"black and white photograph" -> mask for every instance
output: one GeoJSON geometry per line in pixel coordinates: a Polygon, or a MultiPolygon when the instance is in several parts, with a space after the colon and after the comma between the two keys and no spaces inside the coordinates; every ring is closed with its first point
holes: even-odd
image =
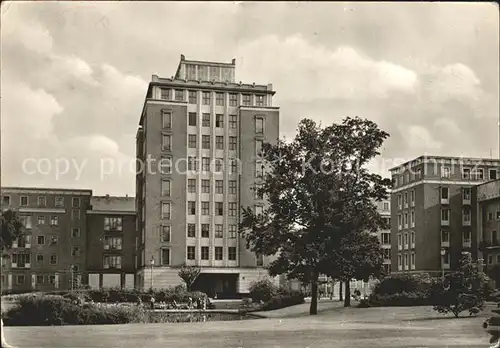
{"type": "Polygon", "coordinates": [[[0,152],[1,348],[111,347],[116,348],[343,348],[366,347],[415,348],[500,348],[500,10],[497,2],[140,1],[11,1],[0,3],[0,152]]]}

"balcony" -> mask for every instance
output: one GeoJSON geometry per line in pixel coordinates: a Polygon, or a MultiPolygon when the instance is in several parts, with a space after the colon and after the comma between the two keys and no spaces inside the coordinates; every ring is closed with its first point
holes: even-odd
{"type": "Polygon", "coordinates": [[[398,271],[402,271],[403,269],[402,265],[398,265],[398,271]]]}
{"type": "Polygon", "coordinates": [[[398,250],[400,250],[400,252],[403,248],[402,244],[398,244],[398,250]]]}
{"type": "Polygon", "coordinates": [[[495,249],[500,247],[500,243],[498,239],[494,239],[491,241],[484,241],[484,240],[479,243],[479,250],[491,249],[495,249]]]}
{"type": "Polygon", "coordinates": [[[411,225],[412,228],[415,228],[415,222],[416,221],[412,220],[411,225]]]}
{"type": "Polygon", "coordinates": [[[463,248],[471,248],[472,246],[472,244],[470,240],[464,240],[462,244],[463,248]]]}
{"type": "Polygon", "coordinates": [[[441,226],[449,226],[450,223],[449,220],[441,220],[441,226]]]}
{"type": "Polygon", "coordinates": [[[450,246],[450,242],[448,241],[441,241],[441,247],[444,248],[448,248],[450,246]]]}
{"type": "Polygon", "coordinates": [[[404,244],[404,250],[408,250],[409,249],[409,245],[408,244],[404,244]]]}
{"type": "Polygon", "coordinates": [[[407,263],[404,267],[405,270],[409,270],[409,266],[407,263]]]}
{"type": "Polygon", "coordinates": [[[30,269],[31,265],[30,263],[11,263],[11,268],[26,269],[30,269]]]}
{"type": "Polygon", "coordinates": [[[471,201],[470,196],[466,197],[463,197],[463,202],[462,200],[463,205],[471,205],[471,201]]]}
{"type": "Polygon", "coordinates": [[[411,245],[411,249],[415,249],[415,242],[412,242],[411,245]]]}
{"type": "Polygon", "coordinates": [[[440,201],[441,204],[444,205],[448,205],[449,203],[449,198],[441,198],[440,201]]]}
{"type": "Polygon", "coordinates": [[[462,224],[463,222],[463,226],[471,226],[471,222],[470,217],[467,219],[463,219],[462,224]]]}
{"type": "Polygon", "coordinates": [[[446,269],[450,269],[450,263],[449,262],[447,263],[443,263],[443,268],[446,269]]]}

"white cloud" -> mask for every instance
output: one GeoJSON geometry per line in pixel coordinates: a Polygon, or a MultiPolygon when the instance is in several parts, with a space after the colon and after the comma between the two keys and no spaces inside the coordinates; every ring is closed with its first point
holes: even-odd
{"type": "Polygon", "coordinates": [[[431,133],[427,129],[422,126],[416,125],[411,125],[406,128],[399,128],[405,138],[409,148],[416,151],[437,150],[442,147],[442,143],[434,139],[431,133]]]}
{"type": "Polygon", "coordinates": [[[467,66],[460,63],[448,65],[441,68],[437,68],[431,69],[430,78],[426,87],[428,95],[432,102],[445,102],[451,99],[463,100],[472,103],[478,102],[481,97],[482,93],[480,85],[480,81],[474,72],[467,66]]]}
{"type": "Polygon", "coordinates": [[[292,36],[282,40],[275,36],[267,36],[244,44],[238,49],[238,57],[243,57],[238,64],[238,71],[243,81],[248,82],[258,79],[255,83],[264,83],[272,81],[276,89],[287,93],[287,97],[302,100],[307,100],[319,98],[332,98],[361,99],[373,97],[380,98],[386,98],[394,91],[413,93],[417,80],[416,73],[402,66],[385,61],[377,61],[363,55],[350,46],[339,46],[334,52],[323,47],[312,45],[300,36],[292,36]]]}
{"type": "Polygon", "coordinates": [[[93,70],[89,64],[81,58],[74,56],[62,56],[52,55],[51,58],[53,61],[53,67],[56,71],[59,70],[65,74],[92,85],[98,85],[97,81],[92,78],[93,70]]]}
{"type": "Polygon", "coordinates": [[[446,136],[452,136],[452,137],[460,135],[462,131],[460,128],[457,124],[457,123],[448,118],[443,117],[438,119],[434,122],[434,126],[441,135],[446,136]]]}
{"type": "MultiPolygon", "coordinates": [[[[20,20],[17,14],[13,13],[12,15],[2,15],[2,34],[1,32],[2,42],[9,39],[15,40],[25,48],[32,51],[43,54],[50,53],[53,47],[53,39],[48,30],[40,24],[34,21],[27,23],[20,20]]],[[[14,7],[10,12],[16,12],[16,8],[14,7]]]]}

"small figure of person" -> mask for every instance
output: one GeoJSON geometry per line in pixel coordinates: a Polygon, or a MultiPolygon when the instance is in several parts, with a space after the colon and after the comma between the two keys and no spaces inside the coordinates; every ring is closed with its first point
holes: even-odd
{"type": "Polygon", "coordinates": [[[142,306],[143,302],[142,304],[142,300],[140,296],[137,298],[137,303],[136,303],[138,307],[142,306]]]}
{"type": "Polygon", "coordinates": [[[150,300],[150,304],[151,310],[154,310],[155,299],[151,294],[150,300]]]}
{"type": "Polygon", "coordinates": [[[188,309],[192,309],[193,305],[193,300],[190,296],[188,299],[188,309]]]}

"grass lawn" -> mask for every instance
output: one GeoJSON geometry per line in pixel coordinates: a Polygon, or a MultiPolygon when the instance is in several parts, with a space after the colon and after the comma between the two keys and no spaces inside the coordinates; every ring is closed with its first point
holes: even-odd
{"type": "Polygon", "coordinates": [[[288,310],[281,310],[281,319],[270,313],[271,318],[239,321],[195,323],[134,325],[44,327],[6,327],[5,332],[8,343],[20,347],[111,347],[136,348],[174,347],[178,348],[189,347],[225,348],[252,347],[287,348],[292,347],[309,348],[405,347],[419,348],[456,347],[488,347],[489,336],[484,332],[481,326],[484,319],[492,314],[488,309],[477,317],[467,317],[456,319],[437,314],[429,307],[357,308],[342,308],[338,304],[325,302],[320,308],[320,313],[312,318],[307,315],[308,304],[300,305],[288,310]]]}

